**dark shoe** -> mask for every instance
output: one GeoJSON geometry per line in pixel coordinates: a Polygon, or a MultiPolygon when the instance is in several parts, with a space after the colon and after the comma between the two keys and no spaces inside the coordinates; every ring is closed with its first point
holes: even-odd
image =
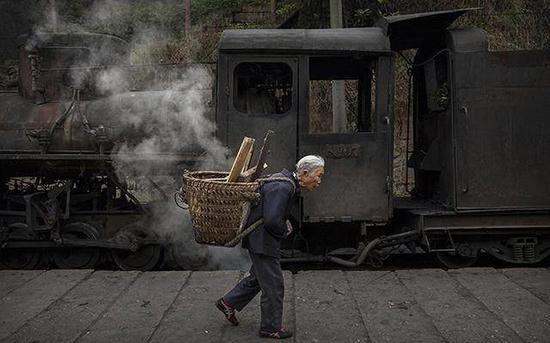
{"type": "Polygon", "coordinates": [[[260,330],[259,335],[260,337],[267,338],[280,339],[284,339],[292,337],[292,332],[282,329],[276,332],[269,332],[260,330]]]}
{"type": "Polygon", "coordinates": [[[239,323],[235,315],[235,309],[226,303],[223,299],[224,298],[220,298],[217,302],[216,300],[215,306],[224,314],[226,318],[232,325],[237,326],[239,323]]]}

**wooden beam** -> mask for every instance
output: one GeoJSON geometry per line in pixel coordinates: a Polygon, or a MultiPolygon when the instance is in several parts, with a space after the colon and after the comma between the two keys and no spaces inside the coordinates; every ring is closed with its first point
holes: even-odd
{"type": "Polygon", "coordinates": [[[250,162],[254,151],[253,146],[249,151],[247,155],[241,171],[241,173],[249,169],[250,167],[250,162]]]}
{"type": "Polygon", "coordinates": [[[240,173],[239,182],[250,182],[252,176],[255,172],[256,171],[256,167],[254,167],[240,173]]]}
{"type": "Polygon", "coordinates": [[[245,164],[249,159],[248,155],[251,153],[255,139],[248,137],[244,137],[241,145],[236,157],[229,174],[227,182],[237,182],[239,177],[245,166],[245,164]]]}

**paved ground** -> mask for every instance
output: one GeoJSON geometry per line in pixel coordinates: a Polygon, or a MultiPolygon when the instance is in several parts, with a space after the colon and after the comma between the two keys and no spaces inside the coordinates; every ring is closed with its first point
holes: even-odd
{"type": "MultiPolygon", "coordinates": [[[[550,342],[550,270],[545,268],[531,269],[510,269],[473,268],[446,272],[438,269],[387,271],[307,271],[292,275],[286,271],[285,325],[295,332],[294,342],[550,342]]],[[[0,271],[0,341],[13,342],[246,342],[266,341],[257,338],[259,306],[257,297],[239,316],[241,324],[238,328],[227,325],[212,303],[241,277],[243,273],[230,271],[210,272],[191,272],[173,271],[141,273],[137,272],[53,270],[49,271],[0,271]]]]}

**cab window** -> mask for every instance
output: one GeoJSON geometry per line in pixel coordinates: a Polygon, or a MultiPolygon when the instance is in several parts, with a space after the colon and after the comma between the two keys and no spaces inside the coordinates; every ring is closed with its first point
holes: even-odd
{"type": "Polygon", "coordinates": [[[376,60],[356,59],[349,57],[310,57],[309,80],[309,98],[308,111],[309,117],[308,132],[312,134],[368,132],[372,131],[376,96],[376,82],[375,78],[376,60]],[[343,131],[336,128],[334,122],[334,106],[333,101],[334,97],[341,100],[339,107],[346,123],[343,131]]]}
{"type": "Polygon", "coordinates": [[[233,103],[236,110],[242,113],[253,114],[283,114],[289,111],[292,105],[292,72],[291,67],[284,63],[262,62],[242,62],[235,67],[233,78],[234,82],[233,87],[233,103]]]}

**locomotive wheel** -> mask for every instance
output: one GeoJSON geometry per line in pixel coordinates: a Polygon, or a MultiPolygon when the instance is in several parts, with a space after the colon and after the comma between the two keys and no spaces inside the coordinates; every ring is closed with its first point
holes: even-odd
{"type": "Polygon", "coordinates": [[[443,266],[449,269],[454,269],[470,267],[476,263],[480,255],[474,256],[462,256],[457,254],[453,254],[448,252],[437,252],[436,257],[439,263],[443,266]]]}
{"type": "MultiPolygon", "coordinates": [[[[37,267],[41,260],[41,250],[30,248],[19,248],[15,249],[0,249],[0,269],[33,269],[37,267]]],[[[15,223],[8,226],[13,230],[19,230],[23,231],[27,230],[28,226],[24,223],[15,223]]]]}
{"type": "MultiPolygon", "coordinates": [[[[53,260],[58,267],[64,269],[87,269],[94,268],[98,262],[101,256],[101,251],[96,248],[74,247],[67,247],[55,251],[53,255],[53,260]]],[[[99,235],[96,229],[87,223],[79,222],[69,224],[62,229],[61,238],[73,239],[98,240],[99,235]]]]}
{"type": "Polygon", "coordinates": [[[0,269],[26,269],[24,270],[34,269],[38,266],[41,256],[40,252],[36,251],[31,248],[19,248],[15,249],[0,249],[0,269]]]}
{"type": "MultiPolygon", "coordinates": [[[[156,267],[162,259],[162,249],[160,245],[149,244],[141,246],[137,251],[133,251],[120,249],[112,249],[111,253],[113,260],[121,270],[134,270],[149,271],[156,267]]],[[[156,239],[157,235],[142,227],[134,224],[132,224],[120,230],[117,239],[122,239],[137,242],[142,239],[156,239]]]]}

